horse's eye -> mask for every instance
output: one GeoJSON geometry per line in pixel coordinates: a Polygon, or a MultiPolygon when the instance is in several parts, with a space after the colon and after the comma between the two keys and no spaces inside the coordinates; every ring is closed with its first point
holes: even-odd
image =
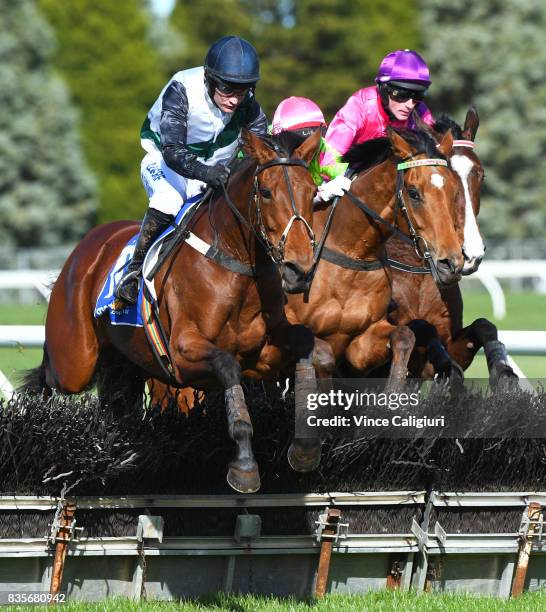
{"type": "Polygon", "coordinates": [[[415,201],[419,201],[421,200],[421,196],[417,188],[413,187],[414,186],[409,186],[408,188],[407,186],[407,191],[410,198],[415,201]]]}
{"type": "Polygon", "coordinates": [[[484,173],[478,169],[476,168],[472,168],[469,174],[481,181],[483,181],[485,177],[484,173]]]}
{"type": "Polygon", "coordinates": [[[260,193],[264,198],[269,199],[272,197],[272,193],[271,192],[268,188],[262,187],[259,190],[260,193]]]}

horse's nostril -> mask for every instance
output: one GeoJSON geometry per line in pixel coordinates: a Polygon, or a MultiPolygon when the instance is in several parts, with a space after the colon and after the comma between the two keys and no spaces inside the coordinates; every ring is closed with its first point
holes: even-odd
{"type": "Polygon", "coordinates": [[[285,279],[290,282],[295,282],[301,279],[305,276],[305,272],[298,264],[291,262],[285,262],[282,270],[282,274],[285,279]]]}
{"type": "Polygon", "coordinates": [[[455,258],[445,258],[443,259],[438,261],[438,265],[443,268],[448,270],[449,272],[454,274],[458,272],[459,271],[459,267],[456,262],[455,258]]]}
{"type": "Polygon", "coordinates": [[[451,268],[450,260],[447,258],[443,259],[438,261],[439,266],[449,270],[450,271],[452,271],[452,266],[451,268]]]}

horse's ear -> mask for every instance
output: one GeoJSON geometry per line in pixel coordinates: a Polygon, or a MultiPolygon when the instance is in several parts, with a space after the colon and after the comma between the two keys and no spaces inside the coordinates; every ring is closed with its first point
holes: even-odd
{"type": "Polygon", "coordinates": [[[450,128],[444,135],[442,139],[438,145],[437,144],[438,151],[442,154],[447,158],[451,155],[453,146],[453,136],[450,128]]]}
{"type": "Polygon", "coordinates": [[[465,120],[464,128],[462,134],[464,139],[474,141],[479,125],[479,117],[477,109],[473,104],[468,111],[465,120]]]}
{"type": "Polygon", "coordinates": [[[405,159],[412,156],[413,151],[409,143],[400,135],[394,130],[390,127],[387,127],[387,134],[392,146],[393,153],[401,159],[405,159]]]}
{"type": "Polygon", "coordinates": [[[321,138],[320,130],[318,130],[308,137],[306,139],[298,148],[294,150],[293,155],[294,157],[310,162],[313,158],[319,146],[321,138]]]}
{"type": "Polygon", "coordinates": [[[247,129],[243,129],[242,133],[243,149],[245,154],[257,160],[259,164],[265,163],[275,157],[275,153],[267,146],[259,136],[247,129]]]}

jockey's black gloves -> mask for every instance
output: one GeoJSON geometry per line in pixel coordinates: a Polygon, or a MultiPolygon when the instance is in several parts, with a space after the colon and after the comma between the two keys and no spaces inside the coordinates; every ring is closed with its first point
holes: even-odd
{"type": "Polygon", "coordinates": [[[212,187],[216,189],[220,187],[227,182],[230,174],[230,170],[225,166],[221,164],[216,165],[207,167],[207,169],[204,174],[204,181],[212,187]]]}

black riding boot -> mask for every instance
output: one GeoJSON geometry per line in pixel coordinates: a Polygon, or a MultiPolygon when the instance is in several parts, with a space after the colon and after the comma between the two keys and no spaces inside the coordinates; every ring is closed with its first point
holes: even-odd
{"type": "Polygon", "coordinates": [[[134,304],[137,302],[139,289],[139,281],[145,256],[149,248],[153,242],[166,228],[173,221],[174,217],[152,208],[149,208],[143,220],[131,262],[127,265],[124,275],[118,284],[115,290],[115,297],[127,303],[134,304]]]}

